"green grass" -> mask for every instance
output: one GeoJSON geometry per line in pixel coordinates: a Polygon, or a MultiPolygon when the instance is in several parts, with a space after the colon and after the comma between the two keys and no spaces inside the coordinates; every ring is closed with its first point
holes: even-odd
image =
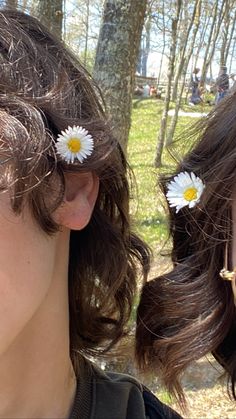
{"type": "Polygon", "coordinates": [[[162,236],[163,240],[166,236],[166,221],[159,201],[155,193],[157,180],[156,171],[153,165],[155,154],[155,150],[156,136],[161,115],[162,110],[162,106],[158,105],[158,101],[148,100],[134,101],[132,117],[132,126],[130,134],[128,152],[128,158],[136,178],[138,194],[133,201],[131,206],[136,224],[136,228],[139,233],[150,245],[154,245],[162,236]]]}
{"type": "MultiPolygon", "coordinates": [[[[161,171],[169,171],[174,168],[175,162],[168,151],[164,149],[163,158],[163,167],[160,169],[154,169],[154,162],[157,139],[163,107],[163,101],[159,101],[155,99],[137,99],[133,101],[132,124],[128,147],[128,159],[134,172],[137,184],[138,193],[131,203],[131,210],[135,223],[136,230],[153,249],[154,251],[160,247],[167,239],[167,223],[164,206],[165,202],[157,188],[158,176],[161,171]]],[[[179,139],[171,148],[171,152],[180,157],[186,152],[191,144],[185,140],[181,141],[181,134],[189,126],[196,122],[196,118],[184,117],[179,117],[176,133],[179,139]]],[[[194,107],[194,111],[205,112],[207,110],[200,105],[194,107]]],[[[192,108],[186,106],[185,111],[192,111],[192,108]]],[[[170,122],[170,116],[167,121],[170,122]]]]}
{"type": "Polygon", "coordinates": [[[163,389],[159,389],[158,392],[158,394],[156,394],[156,398],[157,396],[159,400],[161,400],[164,404],[171,405],[173,403],[173,399],[171,395],[165,390],[163,389]]]}

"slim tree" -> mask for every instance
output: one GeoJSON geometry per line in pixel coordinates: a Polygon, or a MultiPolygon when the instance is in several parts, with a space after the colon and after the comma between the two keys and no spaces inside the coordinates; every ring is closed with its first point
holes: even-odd
{"type": "Polygon", "coordinates": [[[222,43],[220,51],[220,64],[221,66],[226,65],[229,52],[230,46],[232,42],[235,31],[236,23],[236,13],[234,10],[234,2],[231,3],[227,2],[227,9],[224,18],[224,23],[222,33],[222,43]],[[233,10],[233,14],[231,16],[231,10],[233,10]]]}
{"type": "Polygon", "coordinates": [[[9,8],[14,8],[16,9],[18,5],[18,1],[16,0],[6,0],[6,7],[9,8]]]}
{"type": "Polygon", "coordinates": [[[213,59],[216,47],[217,42],[220,32],[220,30],[224,16],[226,4],[225,1],[220,2],[219,0],[216,0],[213,12],[212,19],[211,27],[209,29],[209,36],[207,41],[207,45],[202,69],[202,83],[205,83],[208,70],[213,59]]]}
{"type": "Polygon", "coordinates": [[[63,10],[64,0],[39,0],[38,7],[38,16],[40,20],[48,25],[50,30],[55,34],[61,38],[62,38],[62,30],[63,14],[63,10]]]}
{"type": "Polygon", "coordinates": [[[158,87],[160,82],[162,71],[163,60],[164,56],[166,47],[166,25],[165,6],[165,0],[162,0],[161,9],[162,23],[162,27],[161,34],[162,32],[162,37],[163,43],[162,41],[161,56],[157,80],[157,85],[158,87]]]}
{"type": "Polygon", "coordinates": [[[175,9],[173,12],[172,23],[171,42],[169,54],[168,74],[168,78],[165,99],[160,128],[158,135],[156,151],[155,161],[154,163],[155,167],[160,167],[162,162],[161,161],[162,154],[165,141],[167,125],[167,121],[168,113],[170,105],[171,93],[171,85],[174,73],[174,69],[176,52],[177,36],[180,17],[181,10],[182,6],[182,0],[177,0],[175,5],[175,9]]]}
{"type": "Polygon", "coordinates": [[[104,5],[103,20],[100,31],[96,55],[94,71],[94,76],[104,95],[111,118],[115,133],[118,137],[123,149],[126,150],[131,120],[132,97],[134,88],[134,80],[142,29],[144,23],[147,0],[106,0],[104,5]]]}
{"type": "Polygon", "coordinates": [[[147,75],[147,62],[150,51],[151,30],[151,10],[150,10],[147,17],[144,27],[145,27],[145,32],[143,35],[143,41],[141,59],[141,75],[146,77],[147,75]]]}
{"type": "MultiPolygon", "coordinates": [[[[178,86],[180,78],[183,72],[183,70],[186,60],[186,52],[189,41],[189,39],[195,19],[197,11],[202,0],[195,0],[192,6],[192,10],[188,10],[192,4],[188,1],[184,1],[184,5],[183,7],[184,11],[182,19],[183,23],[181,33],[181,42],[178,60],[175,73],[173,85],[172,96],[172,101],[176,101],[177,98],[178,86]]],[[[191,53],[192,56],[192,50],[191,53]]]]}
{"type": "Polygon", "coordinates": [[[172,117],[169,129],[167,133],[166,140],[166,146],[170,146],[172,143],[177,123],[178,119],[178,115],[180,108],[185,85],[187,69],[190,61],[196,38],[200,23],[200,16],[199,18],[201,7],[201,0],[197,0],[195,4],[190,23],[191,29],[194,23],[193,29],[191,33],[191,38],[190,35],[190,30],[188,34],[188,39],[186,39],[185,57],[184,57],[182,69],[181,68],[182,79],[178,89],[178,93],[173,117],[172,117]]]}
{"type": "Polygon", "coordinates": [[[86,29],[85,42],[84,59],[84,65],[86,68],[87,62],[88,47],[89,29],[89,22],[90,4],[90,0],[87,0],[86,5],[86,16],[85,25],[86,29]]]}
{"type": "Polygon", "coordinates": [[[203,14],[200,17],[200,25],[199,36],[197,40],[196,41],[196,51],[194,50],[192,65],[192,72],[197,66],[197,64],[199,60],[200,54],[206,42],[208,35],[208,30],[210,22],[211,17],[209,12],[208,9],[205,9],[203,14]]]}
{"type": "Polygon", "coordinates": [[[232,69],[233,61],[235,56],[236,42],[236,38],[235,36],[232,40],[233,45],[232,46],[232,50],[230,59],[229,64],[229,73],[231,73],[232,69]]]}

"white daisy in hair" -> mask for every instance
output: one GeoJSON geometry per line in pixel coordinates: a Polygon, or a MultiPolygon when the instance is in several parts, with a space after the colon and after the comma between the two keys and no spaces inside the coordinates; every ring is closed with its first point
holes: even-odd
{"type": "Polygon", "coordinates": [[[66,130],[61,132],[57,139],[56,146],[57,152],[63,160],[64,159],[67,163],[74,163],[75,160],[77,160],[81,163],[89,156],[91,155],[94,148],[94,141],[92,137],[87,130],[79,126],[75,126],[71,127],[69,126],[66,130]]]}
{"type": "Polygon", "coordinates": [[[193,208],[199,201],[205,186],[200,178],[196,176],[193,172],[187,173],[189,172],[181,172],[175,176],[171,182],[167,186],[167,191],[166,196],[169,203],[170,207],[176,207],[176,213],[178,213],[180,209],[186,206],[193,208]]]}

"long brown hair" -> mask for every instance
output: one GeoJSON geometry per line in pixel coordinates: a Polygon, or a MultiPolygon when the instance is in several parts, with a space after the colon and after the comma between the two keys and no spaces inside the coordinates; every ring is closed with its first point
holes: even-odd
{"type": "Polygon", "coordinates": [[[179,165],[175,173],[162,179],[161,184],[164,194],[168,184],[178,172],[194,172],[204,182],[205,186],[200,202],[193,208],[184,207],[177,214],[174,208],[169,208],[169,220],[170,234],[173,241],[172,259],[174,267],[172,271],[151,281],[144,286],[137,317],[136,351],[138,360],[143,369],[156,369],[169,391],[181,401],[185,401],[180,381],[181,374],[191,361],[198,359],[211,351],[228,372],[231,382],[233,395],[235,399],[236,363],[236,321],[234,301],[230,282],[222,279],[219,274],[224,265],[225,253],[227,247],[230,255],[232,247],[232,195],[235,190],[236,176],[236,92],[225,100],[209,114],[205,121],[201,122],[193,132],[194,136],[198,135],[199,140],[179,165]]]}
{"type": "Polygon", "coordinates": [[[27,201],[38,224],[48,234],[53,234],[59,227],[53,220],[52,213],[62,201],[64,190],[64,171],[79,172],[95,171],[100,181],[100,189],[94,212],[88,225],[83,231],[71,231],[69,271],[69,296],[71,353],[74,361],[77,353],[97,355],[108,349],[123,335],[131,310],[137,283],[137,270],[145,280],[149,263],[149,251],[142,241],[131,231],[129,211],[129,168],[118,142],[113,136],[105,115],[103,101],[99,91],[90,76],[73,55],[37,20],[20,12],[1,9],[0,15],[0,137],[2,174],[0,188],[10,190],[13,211],[21,213],[25,201],[27,201]],[[56,156],[55,143],[59,133],[66,128],[75,125],[79,125],[87,129],[94,139],[94,152],[84,163],[68,164],[56,156]]]}

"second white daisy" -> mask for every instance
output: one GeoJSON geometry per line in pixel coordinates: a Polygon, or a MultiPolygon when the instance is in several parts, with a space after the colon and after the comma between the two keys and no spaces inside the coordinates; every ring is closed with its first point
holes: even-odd
{"type": "Polygon", "coordinates": [[[176,207],[176,214],[182,208],[186,206],[190,208],[194,207],[199,200],[203,191],[205,186],[200,178],[196,176],[193,172],[187,173],[189,172],[182,172],[175,176],[174,178],[167,186],[167,192],[166,196],[169,203],[170,207],[176,207]]]}
{"type": "Polygon", "coordinates": [[[61,132],[57,139],[56,146],[57,151],[61,158],[62,158],[68,163],[74,163],[75,160],[77,160],[81,163],[89,156],[91,155],[94,148],[94,141],[92,137],[87,130],[79,126],[75,126],[71,127],[69,126],[66,130],[61,132]]]}

